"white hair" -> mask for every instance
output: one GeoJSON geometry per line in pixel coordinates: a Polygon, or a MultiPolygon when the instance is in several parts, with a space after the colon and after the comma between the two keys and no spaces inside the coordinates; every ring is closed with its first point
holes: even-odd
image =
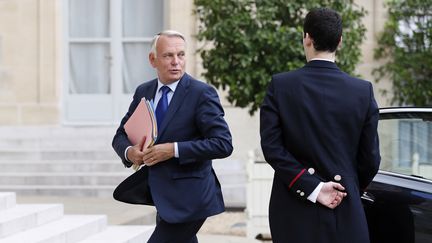
{"type": "Polygon", "coordinates": [[[178,37],[184,40],[185,44],[186,43],[186,39],[185,39],[184,35],[177,31],[173,30],[165,30],[155,35],[151,43],[151,50],[150,52],[157,56],[157,43],[160,36],[174,37],[178,37]]]}

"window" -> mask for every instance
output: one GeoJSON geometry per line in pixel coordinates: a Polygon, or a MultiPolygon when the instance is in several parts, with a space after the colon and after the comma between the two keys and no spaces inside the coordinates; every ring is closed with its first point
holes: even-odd
{"type": "Polygon", "coordinates": [[[65,71],[66,75],[64,88],[65,96],[65,123],[117,123],[127,109],[131,99],[131,95],[139,84],[156,77],[156,73],[148,61],[148,55],[153,36],[163,30],[163,20],[164,0],[64,0],[65,26],[66,39],[65,52],[65,71]]]}
{"type": "Polygon", "coordinates": [[[123,28],[122,35],[123,55],[124,55],[122,76],[123,82],[123,93],[131,93],[135,91],[136,86],[143,82],[155,77],[155,73],[153,69],[148,63],[148,55],[152,38],[152,37],[163,29],[162,23],[163,1],[159,0],[123,0],[122,17],[123,28]]]}
{"type": "Polygon", "coordinates": [[[410,113],[400,114],[384,114],[384,118],[380,120],[378,129],[380,138],[380,148],[382,160],[381,163],[381,169],[383,170],[410,175],[414,175],[432,179],[432,114],[424,113],[410,113]]]}
{"type": "Polygon", "coordinates": [[[72,94],[87,94],[98,93],[107,94],[111,92],[110,71],[110,59],[111,55],[110,48],[110,33],[109,29],[110,17],[110,5],[108,0],[95,0],[91,1],[83,0],[74,0],[69,2],[69,32],[70,44],[69,49],[70,73],[69,92],[72,94]]]}

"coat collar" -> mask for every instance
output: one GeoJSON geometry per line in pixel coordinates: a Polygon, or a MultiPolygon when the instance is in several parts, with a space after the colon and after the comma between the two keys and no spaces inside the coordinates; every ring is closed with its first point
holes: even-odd
{"type": "Polygon", "coordinates": [[[313,61],[309,61],[305,66],[306,67],[320,68],[324,68],[339,69],[335,63],[333,62],[321,60],[311,60],[313,61]]]}

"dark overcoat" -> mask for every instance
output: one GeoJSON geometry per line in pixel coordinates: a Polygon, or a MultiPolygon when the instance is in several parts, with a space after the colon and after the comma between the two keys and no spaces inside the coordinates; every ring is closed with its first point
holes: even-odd
{"type": "Polygon", "coordinates": [[[351,76],[343,72],[333,62],[318,60],[308,62],[304,67],[294,71],[274,75],[270,84],[260,112],[260,126],[261,144],[265,159],[275,170],[269,209],[269,218],[273,243],[369,243],[367,223],[361,202],[361,192],[371,181],[377,172],[380,161],[377,125],[379,114],[371,83],[351,76]],[[346,188],[347,196],[336,209],[329,209],[318,203],[313,203],[306,199],[320,182],[338,181],[346,188]]]}
{"type": "MultiPolygon", "coordinates": [[[[212,167],[212,159],[228,157],[233,150],[230,131],[224,119],[224,112],[220,103],[216,90],[212,87],[200,81],[196,80],[185,73],[180,80],[173,95],[163,122],[159,128],[156,144],[163,143],[177,142],[179,158],[172,158],[150,167],[141,168],[148,170],[148,177],[143,178],[143,186],[148,184],[151,194],[152,200],[161,218],[170,223],[181,223],[199,220],[224,211],[224,204],[220,184],[212,167]]],[[[113,140],[113,147],[126,166],[131,166],[131,163],[127,161],[124,154],[127,147],[132,145],[128,139],[123,126],[132,114],[143,97],[150,100],[154,98],[157,87],[157,78],[139,86],[136,90],[128,111],[122,120],[113,140]]]]}

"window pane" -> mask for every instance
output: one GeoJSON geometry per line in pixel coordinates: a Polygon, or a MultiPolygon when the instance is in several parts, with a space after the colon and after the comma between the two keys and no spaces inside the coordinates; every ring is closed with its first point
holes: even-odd
{"type": "Polygon", "coordinates": [[[110,93],[110,82],[109,67],[110,63],[109,58],[109,44],[95,44],[70,44],[70,73],[69,92],[72,94],[106,94],[110,93]]]}
{"type": "Polygon", "coordinates": [[[69,0],[69,15],[70,37],[109,37],[109,0],[69,0]]]}
{"type": "Polygon", "coordinates": [[[431,136],[432,130],[432,125],[430,121],[426,119],[418,119],[414,118],[406,119],[390,119],[380,120],[378,129],[380,140],[380,152],[382,161],[379,169],[408,175],[416,175],[431,179],[432,177],[432,161],[431,163],[432,145],[431,136]]]}
{"type": "Polygon", "coordinates": [[[123,0],[123,37],[151,37],[161,31],[163,27],[163,1],[159,0],[123,0]]]}
{"type": "MultiPolygon", "coordinates": [[[[427,144],[428,142],[427,149],[427,158],[424,164],[428,164],[428,165],[432,166],[432,122],[428,122],[427,137],[427,144]]],[[[431,176],[432,178],[432,173],[431,176]]]]}
{"type": "Polygon", "coordinates": [[[125,43],[123,47],[124,54],[123,69],[123,93],[133,93],[138,85],[146,81],[156,78],[156,73],[150,64],[148,58],[148,54],[150,50],[150,43],[125,43]]]}
{"type": "Polygon", "coordinates": [[[416,152],[417,160],[418,158],[417,163],[427,163],[427,159],[428,141],[428,125],[426,122],[422,122],[418,121],[420,122],[413,123],[414,134],[413,149],[415,154],[416,152]]]}
{"type": "Polygon", "coordinates": [[[412,152],[413,143],[412,138],[413,140],[412,133],[412,126],[410,122],[406,121],[400,121],[399,126],[399,151],[398,166],[401,167],[408,167],[411,165],[413,150],[412,152]]]}
{"type": "Polygon", "coordinates": [[[379,137],[380,147],[381,160],[380,169],[388,171],[396,172],[394,168],[397,168],[399,164],[399,157],[400,153],[398,153],[399,149],[399,142],[398,137],[399,131],[398,120],[380,120],[378,126],[379,137]]]}

